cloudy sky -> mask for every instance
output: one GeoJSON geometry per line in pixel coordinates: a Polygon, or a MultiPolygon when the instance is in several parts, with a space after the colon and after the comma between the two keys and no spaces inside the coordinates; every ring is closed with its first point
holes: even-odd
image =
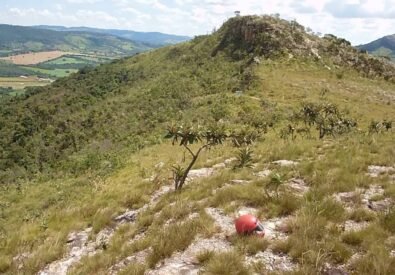
{"type": "Polygon", "coordinates": [[[44,24],[49,25],[82,26],[108,28],[127,29],[141,31],[155,31],[192,36],[211,32],[214,27],[218,27],[228,18],[232,16],[235,10],[240,10],[243,15],[250,14],[270,14],[279,13],[282,18],[293,19],[317,32],[334,34],[346,38],[354,44],[366,43],[383,36],[395,33],[395,0],[236,0],[0,0],[0,23],[20,25],[33,25],[44,24]]]}

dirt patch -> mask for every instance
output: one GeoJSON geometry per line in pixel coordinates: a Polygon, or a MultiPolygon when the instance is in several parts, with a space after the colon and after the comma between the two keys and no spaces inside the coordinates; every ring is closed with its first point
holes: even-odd
{"type": "Polygon", "coordinates": [[[293,178],[286,183],[287,188],[295,194],[299,196],[302,196],[309,191],[309,187],[303,179],[297,178],[293,178]]]}
{"type": "Polygon", "coordinates": [[[258,172],[255,174],[254,175],[258,177],[264,178],[269,176],[272,172],[271,170],[265,169],[265,170],[258,172]]]}
{"type": "Polygon", "coordinates": [[[0,59],[19,65],[33,65],[55,59],[65,55],[70,54],[71,53],[60,51],[43,51],[45,52],[30,53],[15,55],[7,57],[0,58],[0,59]]]}
{"type": "Polygon", "coordinates": [[[291,217],[283,217],[281,218],[275,218],[267,220],[261,221],[262,224],[264,228],[265,234],[265,238],[269,240],[283,240],[287,239],[288,235],[286,233],[288,230],[288,222],[290,221],[291,217]]]}
{"type": "Polygon", "coordinates": [[[370,165],[372,166],[368,166],[368,172],[367,174],[371,177],[379,177],[380,175],[390,173],[395,172],[395,168],[394,167],[382,166],[370,165]]]}
{"type": "Polygon", "coordinates": [[[205,210],[213,219],[217,228],[221,230],[221,235],[228,236],[229,236],[235,232],[234,219],[226,215],[221,209],[215,208],[206,208],[205,210]]]}
{"type": "Polygon", "coordinates": [[[40,275],[66,275],[68,270],[71,266],[79,261],[83,256],[94,253],[96,249],[96,241],[88,241],[92,228],[89,228],[85,230],[80,232],[74,232],[69,235],[67,240],[69,251],[66,256],[62,259],[54,262],[49,265],[43,270],[37,273],[40,275]]]}
{"type": "Polygon", "coordinates": [[[360,204],[367,209],[377,212],[381,212],[389,209],[393,205],[394,201],[390,198],[385,198],[384,196],[385,190],[380,186],[376,185],[372,185],[367,189],[363,189],[359,188],[354,191],[348,192],[338,193],[333,195],[334,199],[343,204],[346,208],[346,210],[351,211],[355,208],[356,205],[360,204]]]}
{"type": "Polygon", "coordinates": [[[197,256],[201,253],[207,251],[217,252],[222,252],[231,250],[231,244],[225,240],[219,239],[214,237],[209,239],[203,239],[199,237],[183,252],[174,253],[173,256],[165,260],[161,263],[157,265],[155,269],[150,271],[145,274],[150,275],[157,275],[180,274],[186,274],[190,275],[195,274],[200,274],[201,268],[197,259],[197,256]]]}
{"type": "Polygon", "coordinates": [[[352,220],[347,220],[344,224],[344,226],[343,227],[345,232],[356,231],[360,231],[364,229],[370,225],[370,223],[365,221],[360,222],[356,222],[352,220]]]}
{"type": "Polygon", "coordinates": [[[129,265],[133,263],[137,263],[144,264],[145,262],[146,257],[148,256],[151,251],[151,248],[150,248],[138,252],[133,255],[126,258],[109,268],[108,273],[112,275],[114,275],[121,271],[121,270],[125,268],[129,265]]]}

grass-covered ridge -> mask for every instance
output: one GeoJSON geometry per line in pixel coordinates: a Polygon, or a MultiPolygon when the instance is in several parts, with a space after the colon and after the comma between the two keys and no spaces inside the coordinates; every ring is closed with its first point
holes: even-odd
{"type": "Polygon", "coordinates": [[[162,132],[166,123],[188,117],[191,121],[206,119],[206,113],[210,107],[207,103],[219,106],[210,112],[218,112],[211,116],[217,120],[228,114],[234,118],[236,111],[226,108],[227,104],[234,101],[233,91],[244,89],[247,84],[242,81],[245,66],[244,62],[234,62],[224,54],[213,58],[208,54],[217,42],[215,37],[197,38],[192,42],[159,50],[134,57],[121,60],[90,70],[84,69],[68,78],[57,80],[52,86],[32,90],[25,97],[4,101],[1,145],[4,151],[2,170],[10,168],[21,176],[44,170],[48,167],[59,166],[59,160],[70,158],[60,169],[69,171],[89,168],[91,162],[99,163],[101,157],[112,151],[135,150],[146,145],[159,142],[162,138],[162,132]],[[219,98],[228,99],[220,103],[219,98]]]}
{"type": "MultiPolygon", "coordinates": [[[[236,101],[237,91],[245,92],[257,83],[255,68],[262,58],[291,58],[291,62],[303,66],[303,60],[316,66],[328,68],[340,78],[349,67],[349,59],[358,52],[345,42],[332,37],[323,39],[306,34],[298,23],[268,17],[253,17],[232,18],[214,35],[198,37],[189,42],[113,62],[94,69],[84,69],[68,78],[58,80],[53,85],[28,91],[25,97],[3,100],[0,145],[2,152],[0,170],[5,181],[38,173],[57,167],[60,171],[77,172],[97,166],[105,159],[110,159],[110,167],[117,166],[117,157],[111,157],[111,152],[136,150],[146,145],[161,142],[164,125],[173,120],[186,119],[192,121],[210,120],[217,121],[224,119],[235,122],[244,122],[239,112],[245,113],[247,122],[258,113],[259,103],[250,98],[241,99],[247,103],[241,105],[236,101]]],[[[391,81],[395,70],[393,66],[367,56],[359,58],[354,67],[365,76],[383,77],[391,81]]]]}
{"type": "MultiPolygon", "coordinates": [[[[122,225],[96,255],[84,258],[69,271],[73,274],[107,274],[109,269],[123,259],[140,251],[147,254],[146,261],[124,267],[123,274],[141,274],[175,253],[187,250],[197,237],[212,239],[222,232],[206,212],[207,208],[222,209],[229,217],[241,207],[253,207],[262,221],[286,217],[292,218],[287,230],[288,239],[264,242],[258,239],[230,237],[228,244],[232,251],[222,253],[208,252],[198,255],[199,265],[210,274],[219,274],[224,270],[234,270],[241,274],[264,273],[269,266],[246,264],[245,258],[270,249],[279,255],[287,255],[298,267],[293,271],[297,274],[318,274],[328,264],[335,266],[348,264],[353,255],[361,255],[349,268],[358,274],[393,274],[394,257],[389,253],[395,249],[393,238],[394,209],[382,212],[366,209],[358,194],[353,198],[352,211],[334,198],[336,194],[374,186],[382,188],[383,193],[371,201],[395,200],[395,190],[391,172],[374,178],[367,175],[369,165],[394,166],[394,130],[368,133],[372,121],[394,120],[395,116],[394,103],[395,85],[377,74],[374,79],[364,77],[364,73],[349,66],[336,67],[329,53],[318,53],[322,58],[290,52],[279,45],[264,52],[255,52],[256,43],[251,48],[238,45],[237,30],[229,39],[233,45],[221,43],[234,24],[244,26],[251,20],[259,19],[287,30],[287,22],[273,19],[243,17],[234,19],[212,36],[199,37],[190,42],[125,59],[91,70],[84,70],[45,88],[33,90],[29,96],[14,99],[1,106],[2,165],[9,168],[3,171],[2,178],[7,183],[16,178],[32,178],[15,184],[3,184],[0,199],[0,272],[33,274],[67,253],[67,237],[70,232],[91,227],[90,240],[103,229],[116,227],[115,217],[127,209],[139,209],[151,201],[151,195],[171,182],[171,166],[186,157],[184,152],[162,139],[168,122],[182,120],[197,124],[221,123],[237,126],[263,121],[272,127],[251,147],[254,166],[220,170],[211,177],[187,183],[181,192],[169,192],[158,198],[155,204],[139,214],[136,221],[122,225]],[[311,138],[280,139],[281,130],[292,122],[293,115],[306,102],[335,104],[341,111],[357,121],[357,127],[344,135],[327,136],[320,140],[316,130],[311,128],[311,138]],[[293,179],[303,179],[309,189],[302,197],[283,187],[293,179]],[[342,229],[348,220],[370,223],[363,230],[349,233],[342,229]],[[299,162],[296,166],[282,167],[271,162],[283,159],[299,162]],[[255,175],[264,170],[271,170],[269,177],[261,178],[255,175]],[[245,184],[227,184],[233,180],[247,180],[245,184]],[[274,182],[279,185],[278,195],[272,187],[274,182]],[[153,176],[153,183],[146,180],[153,176]]],[[[202,154],[195,167],[210,167],[238,154],[234,148],[224,145],[202,154]]]]}

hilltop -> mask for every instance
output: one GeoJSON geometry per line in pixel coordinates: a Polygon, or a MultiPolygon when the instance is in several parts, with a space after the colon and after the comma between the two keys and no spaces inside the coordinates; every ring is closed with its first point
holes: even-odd
{"type": "Polygon", "coordinates": [[[374,41],[367,44],[358,46],[359,49],[367,51],[372,54],[383,57],[387,57],[395,61],[395,34],[393,35],[389,35],[378,39],[374,41]]]}
{"type": "Polygon", "coordinates": [[[40,29],[46,29],[58,31],[71,31],[100,33],[104,34],[108,34],[138,42],[150,44],[151,45],[160,46],[179,43],[187,41],[192,37],[175,35],[157,32],[140,32],[128,30],[110,29],[105,29],[85,27],[75,27],[53,26],[41,25],[39,26],[32,26],[40,29]]]}
{"type": "MultiPolygon", "coordinates": [[[[1,182],[0,205],[0,272],[34,274],[174,274],[181,271],[208,274],[261,274],[280,273],[303,274],[391,274],[395,272],[394,210],[395,194],[394,175],[395,167],[394,134],[391,123],[395,117],[395,68],[393,64],[357,50],[346,40],[328,34],[323,38],[306,33],[300,24],[268,16],[245,16],[232,18],[213,34],[196,37],[190,41],[114,61],[94,68],[87,68],[44,87],[28,89],[25,95],[3,99],[0,103],[0,178],[1,182]],[[175,124],[192,125],[198,133],[204,126],[212,136],[223,128],[228,133],[250,134],[250,139],[224,143],[202,153],[195,165],[184,188],[174,193],[172,180],[178,167],[185,167],[191,160],[183,148],[165,139],[166,129],[175,124]],[[266,232],[265,238],[234,235],[233,219],[243,213],[253,213],[263,222],[266,232]],[[234,148],[250,140],[248,147],[234,148]]],[[[192,150],[200,148],[194,143],[192,150]]]]}

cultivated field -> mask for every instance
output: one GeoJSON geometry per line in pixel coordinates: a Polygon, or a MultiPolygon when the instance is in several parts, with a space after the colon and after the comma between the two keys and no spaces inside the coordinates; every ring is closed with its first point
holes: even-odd
{"type": "Polygon", "coordinates": [[[24,87],[33,86],[43,86],[49,84],[51,81],[47,79],[44,79],[33,76],[28,76],[30,77],[0,77],[0,87],[11,87],[16,90],[26,88],[24,87]]]}
{"type": "Polygon", "coordinates": [[[69,53],[61,51],[46,51],[44,52],[30,53],[24,54],[20,54],[7,57],[0,58],[1,60],[5,60],[18,65],[33,65],[55,59],[65,55],[70,54],[69,53]]]}

